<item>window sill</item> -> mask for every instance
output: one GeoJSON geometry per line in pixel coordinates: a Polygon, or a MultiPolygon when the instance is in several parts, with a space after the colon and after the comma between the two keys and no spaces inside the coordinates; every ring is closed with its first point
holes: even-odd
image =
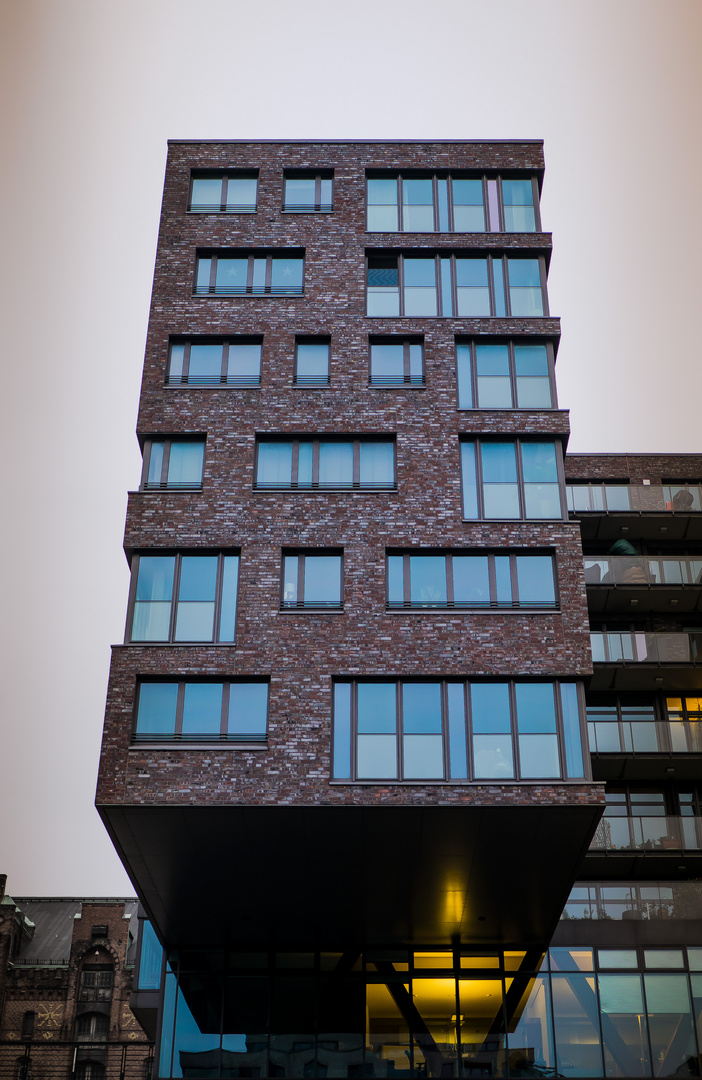
{"type": "Polygon", "coordinates": [[[220,741],[204,742],[175,740],[169,741],[146,741],[132,742],[129,747],[130,752],[146,750],[151,751],[219,751],[268,751],[268,742],[248,742],[220,741]]]}
{"type": "Polygon", "coordinates": [[[301,214],[308,213],[312,214],[333,213],[334,209],[333,205],[325,205],[311,206],[282,206],[282,212],[288,214],[292,213],[297,214],[301,214]]]}
{"type": "Polygon", "coordinates": [[[412,382],[408,381],[386,382],[378,381],[371,379],[368,383],[369,388],[373,389],[394,390],[426,390],[426,383],[417,381],[412,382]]]}
{"type": "Polygon", "coordinates": [[[555,518],[504,518],[473,518],[469,519],[462,517],[462,522],[466,524],[483,524],[487,523],[494,524],[535,524],[542,525],[547,524],[551,525],[556,524],[562,524],[570,519],[561,517],[555,518]]]}
{"type": "Polygon", "coordinates": [[[343,613],[345,605],[336,603],[321,604],[293,603],[280,605],[280,613],[293,614],[334,614],[343,613]]]}
{"type": "Polygon", "coordinates": [[[512,614],[516,615],[533,614],[551,614],[560,613],[560,607],[555,605],[540,604],[528,605],[493,605],[477,606],[453,604],[428,604],[424,605],[414,604],[405,605],[401,604],[391,605],[386,603],[386,612],[393,614],[448,614],[453,613],[462,614],[495,615],[512,614]]]}
{"type": "Polygon", "coordinates": [[[283,287],[270,287],[264,290],[256,291],[232,287],[228,289],[212,289],[208,287],[196,288],[192,292],[193,297],[213,297],[228,298],[235,297],[242,298],[301,297],[305,294],[303,289],[290,290],[283,287]]]}
{"type": "Polygon", "coordinates": [[[261,383],[260,378],[255,381],[230,380],[192,381],[188,379],[184,379],[179,381],[169,379],[165,382],[164,386],[169,389],[227,389],[231,388],[246,389],[260,389],[261,383]]]}
{"type": "Polygon", "coordinates": [[[166,485],[154,484],[139,488],[140,493],[152,493],[174,492],[176,493],[185,492],[202,491],[202,484],[196,485],[166,485]]]}
{"type": "Polygon", "coordinates": [[[253,490],[258,493],[276,492],[281,493],[308,494],[348,493],[378,494],[398,491],[397,485],[386,485],[374,487],[364,486],[334,486],[322,487],[318,486],[300,487],[269,485],[254,485],[253,490]]]}
{"type": "Polygon", "coordinates": [[[198,207],[188,206],[187,213],[192,214],[253,214],[257,213],[257,206],[240,206],[226,207],[208,206],[198,207]]]}
{"type": "Polygon", "coordinates": [[[124,642],[124,646],[135,647],[158,647],[181,648],[203,647],[226,648],[233,648],[237,645],[235,641],[228,642],[224,641],[204,641],[200,640],[192,641],[146,640],[135,640],[131,639],[124,642]]]}
{"type": "Polygon", "coordinates": [[[415,787],[419,786],[472,788],[477,787],[507,787],[580,786],[584,784],[601,787],[604,791],[606,781],[594,781],[588,777],[569,779],[552,777],[540,779],[507,779],[503,778],[489,779],[414,779],[408,780],[388,779],[356,780],[335,778],[329,780],[330,786],[363,787],[393,786],[400,787],[415,787]]]}

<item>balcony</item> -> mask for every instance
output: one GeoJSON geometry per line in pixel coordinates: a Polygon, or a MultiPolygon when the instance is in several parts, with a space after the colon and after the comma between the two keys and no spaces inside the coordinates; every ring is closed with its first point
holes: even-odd
{"type": "Polygon", "coordinates": [[[656,880],[671,874],[676,878],[682,870],[685,876],[699,876],[702,871],[702,817],[651,815],[645,816],[606,816],[600,822],[596,830],[584,864],[588,877],[607,879],[656,880]]]}
{"type": "Polygon", "coordinates": [[[568,511],[580,519],[583,539],[614,540],[618,538],[681,539],[698,540],[702,538],[702,485],[567,484],[568,511]]]}
{"type": "Polygon", "coordinates": [[[672,714],[668,720],[644,719],[641,714],[637,719],[628,720],[598,716],[588,720],[588,737],[594,777],[599,780],[628,780],[641,781],[657,779],[669,779],[672,771],[678,780],[697,780],[700,772],[700,759],[698,755],[702,754],[702,720],[686,719],[672,714]]]}
{"type": "Polygon", "coordinates": [[[700,672],[696,667],[702,663],[702,632],[689,633],[634,631],[595,631],[590,634],[593,663],[595,669],[590,685],[590,691],[612,690],[698,690],[700,685],[700,672]]]}
{"type": "Polygon", "coordinates": [[[702,559],[665,557],[607,556],[607,557],[584,557],[584,572],[588,595],[588,608],[594,612],[632,611],[632,607],[648,611],[674,611],[687,613],[702,611],[702,559]]]}

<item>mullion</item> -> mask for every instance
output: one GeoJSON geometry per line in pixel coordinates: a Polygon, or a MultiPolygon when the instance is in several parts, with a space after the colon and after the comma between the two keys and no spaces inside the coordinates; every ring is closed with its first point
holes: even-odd
{"type": "Polygon", "coordinates": [[[454,594],[453,565],[453,554],[448,554],[444,556],[447,602],[447,607],[451,608],[455,607],[454,594]]]}
{"type": "Polygon", "coordinates": [[[442,679],[440,683],[440,698],[441,720],[442,746],[443,768],[443,780],[450,780],[450,756],[449,733],[449,722],[448,701],[446,680],[442,679]]]}
{"type": "Polygon", "coordinates": [[[357,439],[353,439],[353,460],[352,487],[355,488],[360,487],[360,441],[357,439]]]}
{"type": "Polygon", "coordinates": [[[292,439],[291,484],[291,488],[295,489],[298,487],[299,465],[299,439],[292,439]]]}
{"type": "Polygon", "coordinates": [[[266,270],[265,275],[264,294],[272,294],[272,264],[273,258],[271,254],[265,256],[266,263],[265,261],[266,270]]]}
{"type": "Polygon", "coordinates": [[[321,208],[321,176],[318,172],[315,176],[314,210],[318,212],[321,208]]]}
{"type": "Polygon", "coordinates": [[[410,563],[410,555],[407,553],[403,555],[403,606],[407,607],[411,607],[411,586],[410,563]]]}
{"type": "MultiPolygon", "coordinates": [[[[559,775],[561,779],[567,778],[564,726],[563,722],[560,684],[560,680],[551,680],[551,685],[554,696],[557,734],[557,741],[559,757],[559,775]]],[[[584,748],[586,744],[582,744],[584,748]]]]}
{"type": "Polygon", "coordinates": [[[399,302],[399,315],[403,317],[405,313],[404,294],[404,255],[398,255],[398,290],[399,294],[398,298],[399,302]]]}
{"type": "Polygon", "coordinates": [[[403,683],[399,680],[395,680],[396,694],[396,749],[397,759],[396,764],[397,776],[399,780],[404,780],[404,735],[403,712],[403,683]]]}
{"type": "Polygon", "coordinates": [[[298,565],[297,570],[297,590],[296,607],[305,607],[305,567],[306,559],[304,555],[298,555],[297,558],[298,565]]]}
{"type": "Polygon", "coordinates": [[[403,343],[403,380],[406,384],[411,382],[410,362],[410,356],[409,341],[405,340],[403,343]]]}
{"type": "Polygon", "coordinates": [[[358,726],[357,690],[358,684],[357,679],[350,682],[350,731],[351,743],[350,766],[350,773],[354,780],[358,780],[357,769],[357,758],[358,726]]]}
{"type": "Polygon", "coordinates": [[[223,681],[221,718],[220,725],[220,738],[226,738],[228,731],[229,699],[230,699],[230,681],[223,681]]]}
{"type": "Polygon", "coordinates": [[[516,362],[514,348],[514,339],[509,339],[507,343],[509,371],[512,400],[511,408],[515,409],[519,408],[518,397],[516,367],[516,362]]]}
{"type": "MultiPolygon", "coordinates": [[[[517,470],[517,477],[518,493],[520,509],[520,519],[525,520],[526,511],[525,504],[524,477],[523,478],[522,455],[521,451],[522,445],[522,440],[514,439],[515,450],[515,454],[517,470]]],[[[562,513],[562,505],[561,507],[561,515],[562,513]]]]}
{"type": "Polygon", "coordinates": [[[189,382],[191,348],[191,344],[189,340],[184,343],[183,362],[183,367],[181,375],[181,383],[188,384],[189,382]]]}
{"type": "Polygon", "coordinates": [[[532,188],[532,194],[535,222],[535,228],[537,232],[542,232],[542,227],[540,211],[540,199],[538,187],[538,182],[536,177],[532,176],[531,180],[532,188]]]}
{"type": "Polygon", "coordinates": [[[175,631],[177,616],[177,609],[179,601],[180,580],[180,576],[182,556],[178,553],[175,558],[173,581],[173,588],[171,604],[171,611],[169,621],[169,630],[168,641],[172,643],[175,639],[175,631]]]}
{"type": "Polygon", "coordinates": [[[497,202],[498,212],[498,227],[500,232],[504,233],[505,231],[504,208],[502,182],[502,176],[498,175],[496,178],[497,202]]]}
{"type": "Polygon", "coordinates": [[[228,181],[229,179],[228,174],[225,173],[222,178],[220,197],[220,211],[223,212],[227,209],[228,193],[228,181]]]}
{"type": "Polygon", "coordinates": [[[161,474],[160,487],[163,488],[169,486],[167,481],[170,458],[170,440],[163,440],[163,453],[161,474]]]}
{"type": "Polygon", "coordinates": [[[228,371],[229,349],[230,343],[228,339],[225,339],[222,344],[222,355],[220,375],[220,383],[225,385],[228,381],[228,371]]]}
{"type": "Polygon", "coordinates": [[[180,680],[178,685],[174,734],[175,738],[182,738],[182,731],[184,706],[185,682],[180,680]]]}
{"type": "Polygon", "coordinates": [[[520,607],[520,602],[519,598],[517,570],[516,558],[513,554],[509,554],[510,579],[511,593],[511,608],[520,607]]]}
{"type": "Polygon", "coordinates": [[[455,233],[453,205],[453,176],[449,173],[447,176],[447,192],[448,214],[448,234],[455,233]]]}
{"type": "Polygon", "coordinates": [[[312,487],[319,488],[319,474],[320,452],[320,444],[321,440],[315,439],[312,444],[313,448],[312,473],[312,487]]]}
{"type": "Polygon", "coordinates": [[[216,643],[220,638],[220,631],[224,568],[224,558],[221,554],[217,556],[217,567],[215,585],[213,631],[212,641],[216,643]]]}
{"type": "Polygon", "coordinates": [[[435,172],[432,176],[432,190],[433,212],[433,220],[434,228],[433,230],[435,233],[440,231],[439,213],[438,178],[435,172]]]}
{"type": "Polygon", "coordinates": [[[494,554],[490,553],[488,555],[489,602],[489,607],[499,607],[498,601],[497,584],[496,567],[494,554]]]}
{"type": "Polygon", "coordinates": [[[450,280],[451,294],[452,316],[457,318],[458,312],[458,301],[456,265],[456,257],[454,252],[449,253],[450,268],[450,272],[449,276],[450,280]]]}
{"type": "Polygon", "coordinates": [[[252,253],[247,256],[247,280],[245,288],[245,293],[250,295],[253,294],[253,284],[255,255],[252,253]]]}
{"type": "Polygon", "coordinates": [[[125,641],[131,641],[133,628],[135,609],[137,586],[140,562],[140,555],[138,554],[133,557],[130,569],[131,573],[127,611],[127,619],[125,629],[125,641]]]}
{"type": "Polygon", "coordinates": [[[213,295],[216,291],[216,280],[218,256],[215,254],[210,255],[210,279],[208,288],[208,292],[213,295]]]}
{"type": "Polygon", "coordinates": [[[404,224],[403,201],[403,179],[401,174],[398,174],[397,179],[397,196],[398,220],[399,232],[405,232],[404,224]]]}
{"type": "Polygon", "coordinates": [[[545,261],[542,256],[538,256],[539,272],[543,310],[543,316],[548,317],[550,313],[547,288],[547,279],[545,261]]]}
{"type": "Polygon", "coordinates": [[[512,741],[514,768],[514,779],[521,779],[521,760],[519,756],[519,742],[517,733],[516,689],[514,680],[510,679],[508,683],[509,691],[510,717],[510,726],[512,741]]]}
{"type": "Polygon", "coordinates": [[[466,734],[467,776],[468,780],[471,781],[475,780],[474,769],[473,736],[472,717],[472,698],[470,692],[471,683],[467,680],[463,680],[464,710],[466,734]]]}

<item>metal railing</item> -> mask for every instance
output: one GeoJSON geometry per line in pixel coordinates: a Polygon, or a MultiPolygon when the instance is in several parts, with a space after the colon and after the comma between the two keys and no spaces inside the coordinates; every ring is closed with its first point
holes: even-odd
{"type": "Polygon", "coordinates": [[[257,296],[274,296],[303,295],[303,286],[245,285],[235,286],[213,285],[197,285],[194,289],[194,295],[201,296],[207,295],[228,296],[242,296],[246,295],[257,296]]]}
{"type": "Polygon", "coordinates": [[[260,373],[253,375],[239,375],[235,374],[215,375],[210,376],[189,374],[173,375],[169,374],[166,381],[167,386],[225,386],[256,387],[260,386],[260,373]]]}
{"type": "Polygon", "coordinates": [[[600,821],[590,846],[590,851],[624,851],[634,850],[652,852],[660,852],[668,850],[702,850],[702,817],[691,816],[687,817],[656,815],[650,815],[613,817],[606,816],[600,821]]]}
{"type": "Polygon", "coordinates": [[[649,586],[670,585],[695,585],[702,584],[702,559],[664,557],[606,556],[606,557],[584,557],[584,569],[586,585],[645,585],[649,586]]]}
{"type": "Polygon", "coordinates": [[[661,882],[602,881],[598,882],[576,882],[561,917],[566,920],[586,919],[651,921],[662,919],[702,919],[702,881],[661,882]]]}
{"type": "Polygon", "coordinates": [[[653,720],[623,720],[598,718],[588,721],[588,736],[590,752],[599,754],[614,753],[638,754],[659,753],[702,753],[702,721],[671,720],[667,722],[653,720]]]}
{"type": "Polygon", "coordinates": [[[590,634],[593,663],[637,662],[642,663],[698,663],[702,658],[702,633],[666,633],[637,631],[625,632],[595,631],[590,634]]]}
{"type": "Polygon", "coordinates": [[[601,513],[634,512],[664,512],[687,513],[702,511],[702,486],[695,485],[566,484],[568,511],[575,513],[597,512],[601,513]]]}
{"type": "Polygon", "coordinates": [[[102,1042],[94,1045],[56,1038],[60,1033],[49,1026],[45,1029],[38,1027],[32,1039],[0,1040],[0,1080],[151,1080],[153,1069],[153,1044],[151,1044],[135,1019],[129,1033],[134,1037],[129,1041],[102,1042]]]}

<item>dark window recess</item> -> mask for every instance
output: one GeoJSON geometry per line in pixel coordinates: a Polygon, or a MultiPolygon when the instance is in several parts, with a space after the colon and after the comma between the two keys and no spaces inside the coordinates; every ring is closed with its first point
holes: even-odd
{"type": "Polygon", "coordinates": [[[404,338],[380,337],[370,339],[370,385],[388,387],[401,386],[423,386],[425,381],[424,370],[424,350],[422,338],[404,338]]]}
{"type": "Polygon", "coordinates": [[[374,172],[367,177],[367,227],[369,232],[456,232],[534,232],[540,230],[538,179],[534,176],[495,176],[455,174],[398,174],[374,172]]]}
{"type": "Polygon", "coordinates": [[[304,252],[295,249],[271,252],[227,251],[197,253],[194,295],[245,296],[272,296],[303,295],[303,283],[304,252]]]}
{"type": "Polygon", "coordinates": [[[191,339],[183,341],[173,341],[170,346],[166,384],[170,386],[234,386],[243,387],[260,385],[262,337],[238,337],[223,340],[203,339],[191,339]]]}
{"type": "Polygon", "coordinates": [[[26,1011],[22,1016],[21,1037],[24,1039],[30,1039],[34,1037],[36,1014],[34,1011],[26,1011]]]}
{"type": "Polygon", "coordinates": [[[85,1013],[77,1018],[76,1023],[76,1041],[103,1041],[107,1040],[109,1033],[109,1017],[101,1013],[85,1013]]]}
{"type": "Polygon", "coordinates": [[[205,439],[188,439],[169,438],[165,439],[150,439],[145,442],[141,490],[196,490],[201,488],[202,481],[205,443],[205,439]]]}
{"type": "Polygon", "coordinates": [[[457,361],[458,409],[549,409],[555,407],[556,400],[552,345],[548,343],[515,340],[500,342],[482,340],[456,341],[457,361]]]}
{"type": "Polygon", "coordinates": [[[463,517],[470,520],[497,519],[555,520],[563,518],[563,508],[561,472],[561,449],[554,441],[530,440],[463,440],[461,444],[463,495],[463,517]]]}
{"type": "Polygon", "coordinates": [[[235,632],[239,559],[238,554],[159,554],[135,554],[132,563],[132,583],[127,624],[127,640],[134,642],[209,642],[234,643],[235,632]]]}
{"type": "Polygon", "coordinates": [[[78,1000],[82,1002],[109,1002],[112,998],[114,978],[113,969],[108,965],[91,965],[83,968],[81,974],[78,1000]]]}
{"type": "Polygon", "coordinates": [[[343,609],[343,554],[339,551],[334,552],[320,550],[303,552],[283,552],[282,592],[281,605],[283,610],[294,609],[339,610],[343,609]]]}
{"type": "Polygon", "coordinates": [[[295,344],[294,384],[300,386],[325,386],[329,384],[330,378],[330,337],[296,336],[295,344]]]}
{"type": "Polygon", "coordinates": [[[256,489],[307,490],[359,489],[364,490],[391,489],[395,488],[395,442],[389,439],[379,440],[362,438],[334,439],[302,437],[285,440],[260,438],[257,446],[256,489]]]}
{"type": "Polygon", "coordinates": [[[284,184],[284,198],[283,209],[288,212],[328,212],[333,210],[333,175],[332,171],[308,171],[286,170],[284,184]]]}
{"type": "Polygon", "coordinates": [[[139,687],[133,738],[135,742],[183,741],[194,742],[225,742],[238,743],[265,742],[267,736],[268,682],[262,680],[229,682],[170,682],[142,681],[139,687]]]}
{"type": "Polygon", "coordinates": [[[91,938],[94,940],[100,938],[106,938],[108,934],[108,926],[105,924],[98,924],[92,926],[91,931],[91,938]]]}
{"type": "Polygon", "coordinates": [[[197,172],[192,175],[189,195],[188,210],[195,212],[208,212],[253,213],[257,208],[257,194],[258,172],[254,170],[238,170],[224,173],[218,172],[197,172]]]}
{"type": "Polygon", "coordinates": [[[521,609],[554,610],[557,606],[554,560],[552,554],[481,552],[425,553],[414,551],[387,555],[388,609],[521,609]]]}

